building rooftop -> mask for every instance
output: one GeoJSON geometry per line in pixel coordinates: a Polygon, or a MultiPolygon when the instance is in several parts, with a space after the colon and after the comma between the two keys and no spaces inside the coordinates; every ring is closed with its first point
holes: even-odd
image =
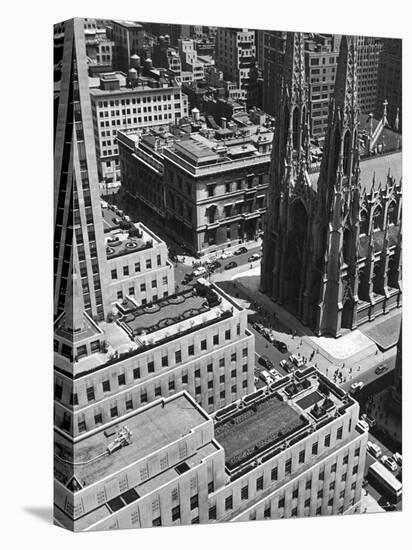
{"type": "Polygon", "coordinates": [[[188,434],[195,428],[209,420],[208,415],[185,393],[181,393],[168,398],[156,401],[120,422],[108,428],[104,428],[85,437],[75,443],[75,460],[73,461],[73,445],[63,437],[56,437],[54,445],[55,467],[55,476],[62,484],[67,484],[74,475],[82,488],[89,486],[142,459],[147,457],[188,434]],[[131,432],[130,442],[116,450],[108,453],[108,447],[125,427],[131,432]]]}
{"type": "Polygon", "coordinates": [[[265,461],[265,456],[270,457],[303,438],[311,431],[318,429],[334,419],[337,415],[344,414],[347,408],[354,403],[350,396],[312,366],[284,377],[267,388],[263,388],[245,397],[241,403],[233,404],[218,412],[215,417],[215,437],[225,451],[227,470],[234,476],[243,475],[245,468],[250,468],[259,460],[265,461]]]}
{"type": "Polygon", "coordinates": [[[55,368],[78,378],[89,373],[175,339],[204,327],[209,326],[233,315],[234,311],[242,309],[217,287],[200,278],[197,285],[193,288],[162,299],[154,303],[140,306],[131,297],[127,297],[116,304],[117,314],[112,322],[100,322],[99,326],[107,343],[107,351],[99,351],[80,358],[75,362],[68,365],[57,360],[55,368]]]}
{"type": "MultiPolygon", "coordinates": [[[[375,190],[378,184],[386,185],[388,173],[398,184],[402,178],[402,151],[398,151],[383,155],[378,155],[371,157],[361,158],[360,163],[360,173],[361,187],[366,189],[367,193],[370,191],[375,178],[375,190]]],[[[316,190],[319,174],[319,168],[309,174],[310,180],[314,189],[316,190]]]]}

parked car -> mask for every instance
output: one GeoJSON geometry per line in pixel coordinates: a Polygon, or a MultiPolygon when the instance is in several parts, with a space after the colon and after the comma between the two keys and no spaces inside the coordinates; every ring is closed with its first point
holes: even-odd
{"type": "Polygon", "coordinates": [[[264,327],[261,323],[255,322],[252,324],[252,328],[258,332],[258,333],[262,333],[264,331],[264,327]]]}
{"type": "Polygon", "coordinates": [[[350,389],[352,393],[355,393],[359,391],[364,387],[364,384],[361,380],[360,382],[356,382],[352,384],[351,385],[350,389]]]}
{"type": "Polygon", "coordinates": [[[302,359],[294,354],[293,354],[289,357],[289,361],[293,363],[295,366],[300,367],[304,364],[302,359]]]}
{"type": "Polygon", "coordinates": [[[358,425],[364,429],[365,431],[369,431],[369,425],[363,420],[359,420],[358,423],[358,425]]]}
{"type": "Polygon", "coordinates": [[[227,270],[237,267],[238,264],[236,262],[232,261],[230,262],[226,265],[224,269],[227,270]]]}
{"type": "Polygon", "coordinates": [[[213,260],[210,264],[210,268],[214,270],[220,268],[222,265],[219,261],[215,260],[213,260]]]}
{"type": "Polygon", "coordinates": [[[251,262],[259,260],[261,257],[262,256],[258,253],[255,253],[251,255],[248,259],[249,262],[251,262]]]}
{"type": "Polygon", "coordinates": [[[247,252],[247,248],[245,247],[241,247],[237,249],[234,253],[235,255],[239,255],[243,254],[247,252]]]}
{"type": "Polygon", "coordinates": [[[288,349],[285,343],[281,341],[276,340],[274,343],[275,347],[282,353],[286,353],[288,350],[288,349]]]}
{"type": "Polygon", "coordinates": [[[385,365],[381,365],[375,368],[375,374],[379,375],[388,370],[388,367],[385,365]]]}
{"type": "Polygon", "coordinates": [[[394,454],[392,458],[394,459],[399,466],[402,466],[402,455],[398,452],[394,454]]]}
{"type": "Polygon", "coordinates": [[[233,251],[228,251],[230,250],[223,252],[220,257],[220,259],[225,259],[233,257],[234,253],[233,251]]]}
{"type": "Polygon", "coordinates": [[[273,368],[273,366],[271,362],[268,357],[264,356],[259,356],[258,361],[259,365],[260,364],[266,368],[271,369],[269,368],[273,368]]]}
{"type": "Polygon", "coordinates": [[[283,360],[281,360],[279,364],[286,372],[290,372],[292,369],[292,368],[288,362],[289,361],[283,360]]]}
{"type": "Polygon", "coordinates": [[[270,374],[267,371],[263,371],[263,369],[260,373],[260,378],[265,382],[268,384],[272,383],[273,381],[273,380],[270,374]]]}
{"type": "Polygon", "coordinates": [[[363,414],[362,417],[362,419],[366,421],[370,427],[371,428],[372,428],[376,425],[376,421],[373,417],[366,415],[368,414],[363,414]]]}
{"type": "Polygon", "coordinates": [[[394,472],[397,470],[398,466],[394,459],[391,457],[386,456],[388,455],[383,455],[380,460],[390,471],[394,472]]]}
{"type": "Polygon", "coordinates": [[[367,444],[367,449],[370,454],[376,458],[379,458],[382,454],[382,452],[380,446],[375,443],[368,441],[367,444]]]}
{"type": "Polygon", "coordinates": [[[262,333],[263,335],[269,342],[273,344],[276,340],[274,336],[270,330],[268,329],[264,329],[264,330],[262,333]]]}
{"type": "Polygon", "coordinates": [[[269,371],[270,375],[271,374],[275,381],[279,380],[282,376],[280,374],[275,368],[271,368],[269,371]]]}

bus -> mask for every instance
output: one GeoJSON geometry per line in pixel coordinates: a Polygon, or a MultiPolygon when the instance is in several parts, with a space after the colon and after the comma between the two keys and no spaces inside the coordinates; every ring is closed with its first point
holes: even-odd
{"type": "Polygon", "coordinates": [[[381,462],[376,461],[368,468],[368,477],[372,485],[376,486],[376,488],[381,490],[382,494],[387,497],[395,503],[399,502],[402,496],[402,484],[381,462]]]}

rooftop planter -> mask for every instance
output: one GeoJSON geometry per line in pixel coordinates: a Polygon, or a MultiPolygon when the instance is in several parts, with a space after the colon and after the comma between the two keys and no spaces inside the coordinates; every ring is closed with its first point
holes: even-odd
{"type": "Polygon", "coordinates": [[[303,391],[311,386],[311,385],[310,381],[306,378],[300,382],[293,382],[284,389],[285,393],[289,396],[287,397],[292,397],[297,395],[303,391]]]}
{"type": "Polygon", "coordinates": [[[329,412],[335,408],[335,405],[333,401],[328,397],[326,397],[322,403],[323,404],[319,404],[319,402],[315,403],[315,404],[310,411],[311,415],[318,419],[322,418],[324,416],[329,412]]]}

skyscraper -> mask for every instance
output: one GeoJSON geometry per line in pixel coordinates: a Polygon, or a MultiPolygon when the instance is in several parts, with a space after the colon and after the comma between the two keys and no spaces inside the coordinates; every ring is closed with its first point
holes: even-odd
{"type": "Polygon", "coordinates": [[[83,19],[75,18],[57,26],[55,30],[55,49],[59,58],[55,59],[56,80],[55,111],[54,173],[54,219],[55,223],[54,244],[54,313],[56,317],[63,311],[66,298],[67,288],[74,271],[80,276],[85,310],[90,315],[102,320],[109,308],[105,294],[107,275],[106,253],[104,244],[103,227],[99,195],[94,135],[88,81],[84,26],[83,19]]]}

